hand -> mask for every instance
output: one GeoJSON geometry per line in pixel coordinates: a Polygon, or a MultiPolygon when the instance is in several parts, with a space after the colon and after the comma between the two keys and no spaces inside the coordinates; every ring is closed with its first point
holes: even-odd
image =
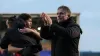
{"type": "Polygon", "coordinates": [[[43,13],[40,15],[45,26],[46,24],[47,26],[48,22],[46,18],[44,13],[43,13]]]}
{"type": "Polygon", "coordinates": [[[26,28],[18,30],[23,33],[27,33],[31,32],[34,33],[38,33],[38,31],[34,29],[26,28]]]}
{"type": "Polygon", "coordinates": [[[51,17],[44,13],[41,14],[42,20],[44,23],[44,24],[48,25],[52,25],[52,19],[50,18],[51,17]]]}
{"type": "Polygon", "coordinates": [[[2,54],[4,53],[4,49],[0,48],[1,55],[2,54]]]}
{"type": "Polygon", "coordinates": [[[25,33],[33,32],[33,29],[27,28],[23,28],[25,29],[19,29],[20,32],[25,33]]]}

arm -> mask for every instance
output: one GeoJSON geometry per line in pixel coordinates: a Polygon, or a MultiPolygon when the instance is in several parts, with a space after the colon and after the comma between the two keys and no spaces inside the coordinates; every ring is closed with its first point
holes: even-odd
{"type": "Polygon", "coordinates": [[[9,42],[10,44],[9,35],[7,31],[4,36],[1,40],[0,46],[3,50],[4,49],[8,48],[9,42]]]}
{"type": "Polygon", "coordinates": [[[5,49],[2,49],[0,46],[0,53],[2,54],[3,53],[5,49]]]}
{"type": "MultiPolygon", "coordinates": [[[[51,31],[58,35],[58,36],[62,36],[67,37],[69,36],[73,38],[78,37],[80,34],[80,28],[79,27],[74,25],[70,27],[67,27],[65,28],[59,25],[55,24],[52,23],[52,18],[51,20],[50,16],[46,15],[48,14],[42,13],[41,18],[42,16],[42,20],[46,25],[50,26],[50,27],[49,31],[51,31]]],[[[43,36],[46,35],[48,35],[48,32],[45,32],[43,36]]],[[[47,38],[46,36],[45,38],[47,38]]],[[[45,30],[44,29],[44,31],[45,31],[45,30]]],[[[49,33],[50,33],[51,32],[49,32],[49,33]]],[[[42,34],[43,34],[43,33],[42,32],[42,34]]],[[[41,34],[41,36],[42,36],[42,35],[41,34]]]]}
{"type": "Polygon", "coordinates": [[[38,31],[34,30],[32,30],[32,32],[37,38],[38,39],[43,39],[40,37],[40,33],[38,31]]]}
{"type": "Polygon", "coordinates": [[[42,38],[47,39],[51,39],[53,34],[52,33],[50,30],[50,26],[42,26],[41,28],[40,35],[42,38]]]}
{"type": "Polygon", "coordinates": [[[26,28],[18,30],[23,33],[32,33],[30,34],[36,36],[37,39],[41,39],[40,34],[41,33],[37,32],[34,28],[34,30],[29,28],[26,28]]]}
{"type": "Polygon", "coordinates": [[[53,33],[50,29],[50,25],[52,24],[52,20],[51,20],[50,16],[46,15],[48,14],[42,13],[41,16],[42,21],[42,25],[40,33],[40,36],[45,39],[51,39],[53,35],[53,33]]]}
{"type": "Polygon", "coordinates": [[[80,28],[77,26],[70,26],[65,28],[61,26],[56,24],[52,24],[50,29],[58,35],[66,37],[69,36],[73,38],[78,37],[80,34],[80,28]]]}
{"type": "Polygon", "coordinates": [[[8,47],[8,51],[14,53],[15,53],[22,50],[24,48],[20,48],[14,47],[10,45],[8,47]]]}

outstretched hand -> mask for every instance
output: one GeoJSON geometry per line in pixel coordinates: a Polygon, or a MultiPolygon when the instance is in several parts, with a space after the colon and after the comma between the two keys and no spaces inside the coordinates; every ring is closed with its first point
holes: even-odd
{"type": "Polygon", "coordinates": [[[52,25],[52,19],[49,17],[51,16],[49,16],[45,13],[43,13],[41,14],[42,20],[44,23],[44,25],[52,25]]]}

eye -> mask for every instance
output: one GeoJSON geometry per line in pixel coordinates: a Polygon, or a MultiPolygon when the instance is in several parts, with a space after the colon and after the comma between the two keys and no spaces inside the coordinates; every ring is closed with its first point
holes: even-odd
{"type": "Polygon", "coordinates": [[[59,13],[57,13],[57,15],[60,14],[60,15],[65,13],[61,12],[59,13]]]}

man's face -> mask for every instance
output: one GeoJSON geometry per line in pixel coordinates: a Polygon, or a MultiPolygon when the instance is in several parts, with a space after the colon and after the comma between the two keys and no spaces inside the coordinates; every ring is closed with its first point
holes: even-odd
{"type": "Polygon", "coordinates": [[[62,9],[58,9],[57,14],[57,21],[60,22],[67,20],[69,17],[68,18],[68,13],[62,9]]]}
{"type": "Polygon", "coordinates": [[[6,25],[8,29],[10,25],[9,26],[8,20],[6,20],[6,25]]]}
{"type": "Polygon", "coordinates": [[[32,26],[32,19],[31,18],[27,20],[26,21],[25,23],[27,28],[31,28],[32,26]]]}

